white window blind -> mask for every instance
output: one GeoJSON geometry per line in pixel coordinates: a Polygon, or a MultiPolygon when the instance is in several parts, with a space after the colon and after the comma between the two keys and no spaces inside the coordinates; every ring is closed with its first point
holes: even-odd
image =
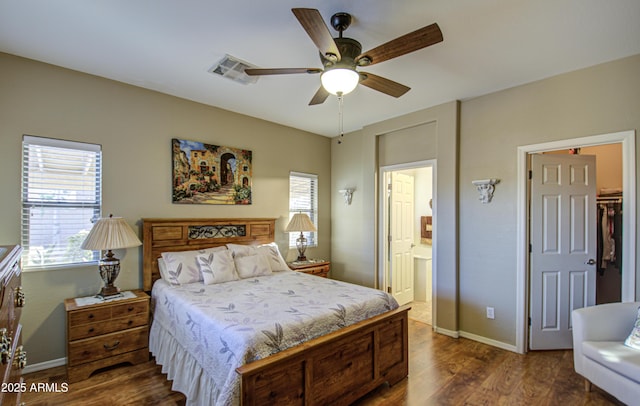
{"type": "Polygon", "coordinates": [[[23,249],[23,269],[28,270],[48,268],[97,261],[99,253],[80,249],[81,245],[92,226],[92,220],[99,218],[101,211],[101,146],[98,145],[24,135],[23,140],[21,239],[23,249]]]}
{"type": "MultiPolygon", "coordinates": [[[[317,229],[317,208],[318,180],[317,175],[295,172],[290,172],[289,209],[289,220],[297,213],[301,212],[307,214],[317,229]]],[[[303,232],[308,241],[308,246],[317,246],[317,232],[303,232]]],[[[299,233],[289,233],[289,247],[296,247],[296,240],[299,236],[299,233]]]]}

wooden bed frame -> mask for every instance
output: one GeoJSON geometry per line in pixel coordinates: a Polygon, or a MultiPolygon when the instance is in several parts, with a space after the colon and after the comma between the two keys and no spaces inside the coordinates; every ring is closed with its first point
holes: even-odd
{"type": "MultiPolygon", "coordinates": [[[[386,381],[392,385],[408,376],[408,306],[396,310],[390,311],[304,343],[271,356],[242,366],[236,370],[241,376],[241,405],[288,404],[308,405],[341,404],[348,405],[386,381]]],[[[154,281],[160,278],[157,261],[162,252],[191,250],[224,245],[228,243],[253,245],[274,242],[275,219],[246,219],[238,218],[216,219],[158,219],[148,218],[143,220],[143,285],[145,291],[150,291],[154,281]]]]}

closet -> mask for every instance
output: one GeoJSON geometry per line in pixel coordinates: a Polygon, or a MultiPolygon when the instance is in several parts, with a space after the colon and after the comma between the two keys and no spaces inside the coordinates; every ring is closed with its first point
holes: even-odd
{"type": "Polygon", "coordinates": [[[597,266],[596,289],[596,304],[617,302],[621,302],[622,266],[622,196],[620,191],[612,195],[601,193],[597,199],[597,236],[598,240],[596,266],[597,266]]]}
{"type": "Polygon", "coordinates": [[[597,199],[596,210],[597,220],[596,295],[596,304],[620,302],[622,289],[622,246],[622,227],[624,214],[622,208],[623,197],[622,182],[622,144],[608,144],[596,146],[580,148],[577,153],[596,156],[596,171],[597,199]]]}

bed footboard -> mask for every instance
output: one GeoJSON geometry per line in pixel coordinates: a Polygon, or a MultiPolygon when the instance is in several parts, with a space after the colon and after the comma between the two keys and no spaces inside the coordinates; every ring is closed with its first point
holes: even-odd
{"type": "Polygon", "coordinates": [[[237,368],[237,372],[241,375],[241,402],[242,406],[271,404],[304,405],[348,405],[383,383],[395,384],[408,375],[408,306],[380,315],[307,342],[264,359],[237,368]]]}

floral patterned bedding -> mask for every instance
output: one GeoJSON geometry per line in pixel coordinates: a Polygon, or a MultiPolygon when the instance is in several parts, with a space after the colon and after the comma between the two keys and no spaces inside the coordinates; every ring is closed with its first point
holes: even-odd
{"type": "MultiPolygon", "coordinates": [[[[152,336],[160,330],[171,335],[199,364],[215,387],[213,391],[216,405],[239,404],[239,376],[235,370],[238,366],[263,358],[280,351],[398,307],[396,300],[386,293],[373,289],[292,271],[284,271],[261,277],[251,278],[211,285],[200,283],[172,286],[162,280],[156,281],[151,295],[155,300],[155,307],[152,336]]],[[[157,344],[158,338],[150,338],[151,351],[155,353],[162,345],[157,344]]]]}

